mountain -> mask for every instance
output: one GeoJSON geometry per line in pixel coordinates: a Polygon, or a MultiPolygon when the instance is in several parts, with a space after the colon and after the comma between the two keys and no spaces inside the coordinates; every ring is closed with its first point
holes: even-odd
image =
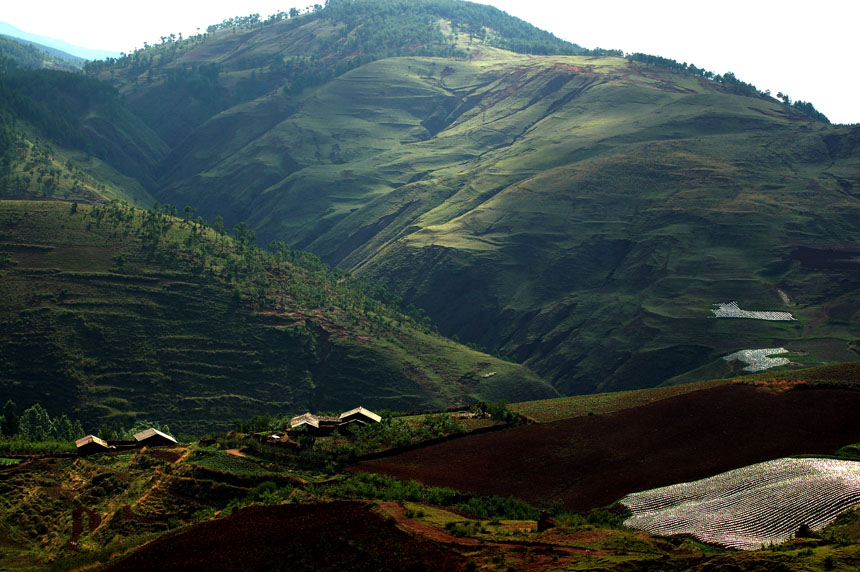
{"type": "Polygon", "coordinates": [[[525,367],[498,359],[440,337],[418,316],[408,317],[367,296],[364,287],[341,274],[329,274],[316,257],[281,246],[275,255],[252,247],[246,226],[235,228],[232,239],[222,228],[171,216],[169,209],[140,210],[115,201],[95,206],[49,201],[1,201],[0,206],[0,352],[2,396],[22,405],[39,402],[52,413],[68,412],[94,431],[103,421],[130,424],[136,419],[157,419],[179,431],[202,432],[226,428],[232,418],[346,409],[359,405],[405,411],[433,409],[480,400],[515,400],[558,395],[554,389],[525,367]]]}
{"type": "MultiPolygon", "coordinates": [[[[734,77],[655,57],[588,50],[560,40],[494,8],[455,0],[398,1],[342,0],[307,13],[231,19],[183,41],[172,38],[120,58],[87,64],[89,81],[111,82],[117,91],[112,109],[137,127],[117,130],[116,146],[103,146],[103,161],[163,203],[193,206],[210,221],[220,214],[229,226],[245,221],[264,243],[283,241],[370,282],[386,286],[408,305],[423,308],[444,333],[524,363],[566,394],[636,388],[730,375],[735,370],[721,357],[742,349],[787,347],[794,361],[809,365],[858,359],[858,207],[860,130],[828,123],[810,104],[787,106],[734,77]],[[791,311],[797,321],[711,319],[711,305],[736,299],[743,309],[791,311]]],[[[37,101],[42,89],[26,93],[37,101]]]]}
{"type": "Polygon", "coordinates": [[[84,60],[97,60],[119,56],[119,53],[107,50],[93,49],[77,46],[59,39],[39,35],[26,32],[10,24],[4,22],[0,22],[0,34],[27,41],[31,43],[40,45],[40,49],[50,48],[84,60]]]}
{"type": "Polygon", "coordinates": [[[563,393],[606,391],[720,376],[732,371],[719,357],[740,349],[782,346],[808,355],[809,363],[857,359],[857,251],[860,130],[832,124],[774,99],[729,74],[722,76],[660,58],[596,55],[538,32],[490,7],[455,1],[390,2],[329,2],[325,9],[296,17],[226,23],[202,36],[158,46],[89,69],[98,77],[113,80],[128,104],[171,148],[160,168],[154,194],[158,200],[197,206],[208,218],[222,213],[228,222],[247,221],[265,242],[276,239],[313,252],[329,263],[385,285],[428,312],[443,332],[515,357],[548,378],[563,393]],[[785,323],[709,319],[711,305],[733,300],[750,309],[791,311],[799,320],[785,323]]]}
{"type": "Polygon", "coordinates": [[[18,67],[29,69],[52,69],[70,72],[81,71],[84,63],[83,59],[49,47],[8,36],[0,35],[0,58],[7,58],[13,60],[18,67]]]}

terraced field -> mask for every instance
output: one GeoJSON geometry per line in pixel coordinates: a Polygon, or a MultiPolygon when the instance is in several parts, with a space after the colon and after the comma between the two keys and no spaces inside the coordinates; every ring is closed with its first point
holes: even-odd
{"type": "Polygon", "coordinates": [[[779,544],[792,537],[803,524],[813,531],[821,530],[844,512],[860,504],[860,462],[813,458],[797,459],[784,458],[734,470],[705,479],[627,495],[619,502],[633,512],[632,516],[625,521],[625,525],[657,535],[690,534],[705,542],[746,550],[754,550],[770,544],[779,544]]]}

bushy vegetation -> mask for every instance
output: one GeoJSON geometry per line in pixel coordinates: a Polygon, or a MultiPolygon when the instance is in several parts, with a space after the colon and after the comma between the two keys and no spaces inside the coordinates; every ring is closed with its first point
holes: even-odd
{"type": "Polygon", "coordinates": [[[4,404],[2,423],[2,434],[6,441],[7,446],[12,447],[7,441],[16,440],[25,443],[16,449],[26,448],[31,443],[50,442],[54,443],[59,442],[69,443],[85,435],[80,421],[71,419],[64,413],[54,418],[37,402],[18,415],[17,406],[11,399],[4,404]]]}
{"type": "Polygon", "coordinates": [[[371,474],[358,474],[339,481],[322,485],[312,485],[307,488],[308,493],[346,499],[369,498],[390,501],[403,501],[418,502],[431,505],[449,507],[485,518],[497,518],[517,520],[536,520],[540,513],[539,509],[520,500],[511,498],[487,497],[443,487],[434,487],[423,485],[414,481],[405,482],[387,476],[371,474]]]}
{"type": "Polygon", "coordinates": [[[384,417],[382,422],[361,426],[351,430],[351,438],[349,443],[342,446],[347,448],[351,454],[357,456],[373,452],[415,444],[435,438],[462,432],[465,430],[463,425],[446,414],[425,415],[419,422],[412,422],[405,420],[401,417],[389,416],[384,417]]]}

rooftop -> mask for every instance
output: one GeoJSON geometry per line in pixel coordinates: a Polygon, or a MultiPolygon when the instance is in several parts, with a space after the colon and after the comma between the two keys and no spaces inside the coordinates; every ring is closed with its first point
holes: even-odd
{"type": "Polygon", "coordinates": [[[84,437],[76,440],[75,445],[79,448],[88,444],[93,443],[101,446],[105,448],[109,448],[107,442],[94,435],[88,435],[84,437]]]}
{"type": "Polygon", "coordinates": [[[158,430],[153,428],[150,428],[137,433],[133,436],[136,441],[142,441],[150,438],[157,435],[176,443],[176,439],[169,435],[158,430]]]}

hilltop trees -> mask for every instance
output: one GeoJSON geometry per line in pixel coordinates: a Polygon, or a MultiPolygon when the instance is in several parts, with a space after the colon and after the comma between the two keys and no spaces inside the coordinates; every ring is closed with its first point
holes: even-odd
{"type": "MultiPolygon", "coordinates": [[[[628,61],[662,68],[673,72],[696,76],[719,83],[732,92],[739,95],[751,97],[772,97],[769,90],[762,92],[753,85],[737,78],[735,74],[730,71],[720,75],[685,62],[681,63],[673,59],[641,53],[633,53],[625,55],[628,61]]],[[[786,105],[816,120],[830,124],[829,119],[815,108],[811,103],[799,101],[793,103],[789,95],[778,91],[776,98],[780,100],[786,105]]]]}

